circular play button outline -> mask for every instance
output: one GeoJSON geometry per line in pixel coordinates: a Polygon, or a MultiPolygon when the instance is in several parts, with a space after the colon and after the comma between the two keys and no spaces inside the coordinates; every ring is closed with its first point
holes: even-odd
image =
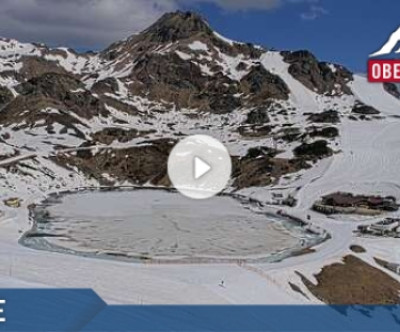
{"type": "Polygon", "coordinates": [[[182,194],[187,197],[194,199],[205,199],[210,198],[218,194],[226,188],[231,178],[232,166],[231,158],[227,149],[221,142],[212,137],[205,135],[193,135],[186,138],[177,143],[171,152],[168,161],[168,175],[174,187],[182,194]]]}

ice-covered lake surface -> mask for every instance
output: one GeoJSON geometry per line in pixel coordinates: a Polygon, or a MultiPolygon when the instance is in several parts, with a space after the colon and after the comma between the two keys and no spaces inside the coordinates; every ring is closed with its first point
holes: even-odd
{"type": "Polygon", "coordinates": [[[295,251],[304,248],[305,244],[315,242],[316,237],[294,223],[266,214],[258,204],[227,196],[220,196],[201,201],[188,199],[175,192],[145,189],[147,190],[94,191],[77,192],[49,198],[45,204],[34,209],[35,227],[23,239],[22,244],[39,249],[62,251],[84,255],[121,259],[167,261],[221,261],[239,259],[268,260],[277,260],[289,255],[295,251]]]}

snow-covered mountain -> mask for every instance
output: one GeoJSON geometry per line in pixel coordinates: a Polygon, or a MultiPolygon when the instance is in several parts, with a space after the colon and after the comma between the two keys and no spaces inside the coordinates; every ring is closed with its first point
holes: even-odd
{"type": "MultiPolygon", "coordinates": [[[[318,61],[309,51],[284,52],[270,51],[254,45],[233,42],[219,35],[197,14],[178,12],[165,15],[148,29],[125,40],[115,43],[102,52],[79,54],[67,48],[51,49],[43,45],[21,43],[17,41],[2,39],[0,46],[0,105],[1,147],[0,158],[33,155],[24,161],[28,169],[18,163],[12,164],[14,171],[6,176],[12,184],[27,180],[26,173],[36,173],[28,180],[32,182],[32,190],[43,186],[42,176],[46,178],[50,169],[53,178],[46,182],[49,191],[54,186],[71,182],[70,177],[61,181],[54,181],[61,173],[59,167],[68,169],[73,166],[83,179],[90,177],[101,183],[105,181],[166,184],[165,166],[159,168],[159,159],[165,164],[171,146],[182,136],[197,133],[207,133],[221,139],[230,149],[238,161],[246,157],[247,163],[237,163],[234,187],[274,184],[284,173],[292,173],[307,167],[306,160],[322,158],[340,150],[340,129],[337,125],[344,118],[378,121],[387,110],[371,106],[369,92],[364,93],[364,79],[356,77],[342,66],[318,61]],[[315,155],[297,156],[296,146],[316,143],[315,155]],[[136,166],[130,159],[143,154],[146,167],[136,166]],[[258,147],[263,158],[249,156],[249,149],[258,147]],[[59,152],[85,146],[83,151],[59,152]],[[110,149],[93,150],[93,146],[110,149]],[[267,174],[260,174],[265,168],[267,174]]],[[[386,93],[378,85],[376,89],[390,104],[397,105],[397,89],[387,86],[386,93]]]]}
{"type": "MultiPolygon", "coordinates": [[[[217,33],[196,13],[175,12],[164,16],[145,31],[113,44],[101,52],[80,54],[68,48],[52,49],[44,45],[23,43],[0,38],[0,211],[11,211],[3,205],[4,198],[19,197],[25,206],[51,192],[90,186],[132,184],[170,186],[166,170],[168,154],[177,141],[188,134],[207,134],[221,140],[228,148],[232,156],[234,167],[230,189],[269,203],[276,192],[296,198],[297,204],[291,212],[301,217],[307,215],[312,204],[324,194],[339,190],[400,196],[396,186],[400,183],[397,173],[399,160],[397,126],[400,116],[400,95],[395,85],[369,84],[364,77],[352,73],[343,66],[320,61],[308,51],[278,51],[228,40],[217,33]]],[[[347,225],[344,230],[324,224],[337,242],[329,249],[302,270],[314,272],[334,257],[339,258],[338,252],[345,253],[351,241],[351,230],[347,225]]],[[[299,279],[286,267],[286,281],[299,279]]]]}

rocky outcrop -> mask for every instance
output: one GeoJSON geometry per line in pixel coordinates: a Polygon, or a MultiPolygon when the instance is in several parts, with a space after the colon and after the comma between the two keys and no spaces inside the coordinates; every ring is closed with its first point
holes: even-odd
{"type": "Polygon", "coordinates": [[[307,132],[310,137],[319,137],[330,138],[334,138],[339,136],[339,132],[338,128],[334,127],[325,127],[321,128],[317,127],[309,127],[308,129],[307,127],[307,132]]]}
{"type": "Polygon", "coordinates": [[[19,130],[36,127],[44,127],[49,134],[61,133],[54,131],[54,125],[57,124],[61,126],[63,132],[70,130],[70,133],[83,139],[85,136],[80,129],[78,129],[77,125],[86,126],[82,122],[68,112],[63,104],[57,100],[42,96],[34,95],[29,95],[25,96],[19,96],[4,107],[0,113],[0,125],[9,126],[13,128],[13,130],[19,130]]]}
{"type": "Polygon", "coordinates": [[[66,74],[51,73],[47,73],[39,76],[36,76],[28,81],[21,84],[16,88],[17,92],[22,95],[41,95],[47,97],[53,98],[59,100],[64,100],[70,91],[75,91],[81,89],[85,89],[85,86],[77,79],[70,75],[66,74]]]}
{"type": "Polygon", "coordinates": [[[45,74],[51,74],[53,73],[69,75],[67,71],[63,68],[56,62],[47,60],[41,57],[35,56],[24,56],[19,60],[22,64],[22,68],[18,75],[22,76],[25,80],[29,80],[36,77],[41,76],[45,74]]]}
{"type": "Polygon", "coordinates": [[[270,118],[268,114],[268,110],[266,108],[262,108],[260,109],[252,110],[247,116],[246,124],[257,125],[262,125],[267,123],[270,122],[270,118]]]}
{"type": "Polygon", "coordinates": [[[134,66],[131,76],[135,83],[130,86],[132,93],[146,95],[152,100],[163,100],[174,104],[179,108],[196,108],[202,111],[207,111],[215,113],[228,113],[238,108],[264,105],[269,99],[288,99],[289,89],[280,77],[269,72],[261,65],[253,68],[242,79],[239,83],[224,75],[220,72],[213,75],[212,79],[203,73],[199,66],[192,62],[184,60],[175,53],[167,54],[151,54],[143,56],[134,66]],[[239,98],[240,94],[249,95],[248,99],[239,98]]]}
{"type": "Polygon", "coordinates": [[[321,113],[317,113],[309,115],[308,120],[309,121],[315,123],[328,123],[335,124],[340,122],[340,119],[338,111],[334,110],[329,110],[321,113]]]}
{"type": "Polygon", "coordinates": [[[303,51],[289,52],[282,52],[282,54],[284,61],[290,64],[289,69],[289,73],[295,78],[311,90],[317,93],[332,96],[347,94],[352,94],[351,90],[346,84],[353,79],[352,73],[342,66],[334,65],[330,65],[324,62],[319,62],[315,56],[309,51],[301,50],[303,51]]]}
{"type": "Polygon", "coordinates": [[[365,104],[359,101],[357,101],[352,110],[352,114],[353,113],[361,115],[378,115],[381,113],[373,107],[365,104]]]}
{"type": "Polygon", "coordinates": [[[277,138],[284,141],[289,143],[294,142],[300,139],[302,132],[301,128],[297,127],[289,126],[290,127],[285,127],[278,130],[277,134],[277,138]]]}
{"type": "Polygon", "coordinates": [[[115,141],[122,143],[126,143],[130,141],[135,138],[142,137],[155,132],[154,130],[150,131],[140,131],[136,129],[109,128],[104,128],[104,129],[93,134],[92,133],[92,137],[93,141],[98,143],[103,144],[109,145],[115,141]]]}
{"type": "Polygon", "coordinates": [[[262,55],[262,50],[249,43],[242,43],[228,42],[218,37],[204,18],[197,14],[192,12],[177,11],[163,15],[160,19],[142,33],[132,36],[125,41],[115,43],[101,53],[101,57],[110,60],[115,60],[128,51],[137,55],[142,55],[147,52],[164,45],[170,45],[177,42],[186,43],[191,41],[198,40],[214,46],[221,50],[222,52],[232,56],[243,54],[252,58],[258,58],[262,55]]]}
{"type": "Polygon", "coordinates": [[[383,83],[383,86],[385,90],[386,91],[393,96],[398,99],[400,99],[400,93],[396,84],[392,83],[383,83]]]}
{"type": "Polygon", "coordinates": [[[164,15],[154,24],[145,30],[142,37],[147,40],[154,43],[167,43],[190,38],[194,36],[213,36],[213,31],[203,18],[198,14],[191,12],[183,12],[179,11],[172,13],[168,13],[164,15]]]}
{"type": "Polygon", "coordinates": [[[157,185],[169,186],[170,184],[167,173],[167,162],[169,154],[176,142],[162,138],[161,140],[145,142],[143,145],[125,149],[103,149],[99,152],[95,154],[87,153],[83,156],[64,154],[60,154],[52,158],[56,163],[66,168],[75,167],[79,169],[89,178],[94,178],[101,182],[104,182],[104,174],[107,174],[117,181],[123,182],[128,181],[134,184],[142,185],[146,183],[151,183],[157,185]]]}
{"type": "Polygon", "coordinates": [[[308,160],[313,160],[313,161],[330,156],[334,153],[333,152],[330,148],[329,149],[328,142],[324,140],[319,140],[309,144],[308,143],[304,143],[294,149],[294,153],[296,157],[301,158],[308,160]]]}
{"type": "Polygon", "coordinates": [[[52,73],[48,73],[33,78],[19,85],[15,89],[19,95],[4,105],[0,114],[0,125],[13,127],[13,129],[21,129],[37,127],[44,127],[48,134],[59,134],[68,133],[83,139],[86,137],[82,130],[86,125],[83,119],[90,119],[94,117],[108,116],[109,114],[103,101],[93,95],[90,91],[86,90],[84,84],[79,80],[71,75],[52,73]]]}
{"type": "Polygon", "coordinates": [[[5,105],[10,102],[13,98],[14,97],[10,90],[8,88],[0,86],[0,109],[5,105]]]}
{"type": "Polygon", "coordinates": [[[289,159],[275,158],[274,156],[276,152],[257,150],[249,151],[248,155],[242,158],[233,158],[233,170],[232,177],[234,178],[234,182],[233,186],[239,189],[271,185],[272,183],[276,183],[283,175],[295,172],[309,167],[302,159],[289,159]]]}
{"type": "Polygon", "coordinates": [[[157,54],[146,55],[137,62],[132,72],[132,77],[136,83],[131,85],[131,92],[145,95],[152,100],[163,100],[174,104],[179,108],[196,108],[202,111],[209,111],[217,113],[225,113],[230,112],[241,105],[241,101],[231,95],[229,90],[233,82],[226,77],[218,76],[211,80],[201,72],[200,68],[196,64],[183,60],[175,52],[163,55],[157,54]]]}
{"type": "MultiPolygon", "coordinates": [[[[230,42],[215,34],[207,22],[197,14],[184,12],[168,13],[145,31],[120,42],[114,44],[100,54],[101,59],[112,62],[116,71],[129,67],[134,64],[126,80],[130,81],[129,92],[135,95],[145,96],[153,101],[163,101],[174,104],[179,108],[196,108],[201,111],[217,113],[227,113],[239,108],[251,105],[260,105],[269,98],[287,99],[288,91],[283,81],[277,76],[270,73],[260,65],[250,68],[251,60],[258,61],[263,52],[261,48],[249,44],[230,42]],[[241,56],[243,60],[236,68],[230,68],[242,72],[237,78],[225,69],[227,60],[241,56]],[[245,102],[238,96],[252,94],[251,99],[245,102]],[[201,45],[200,49],[193,49],[193,42],[201,45]]],[[[97,83],[92,87],[96,91],[115,92],[116,86],[111,81],[105,82],[97,83]]]]}
{"type": "MultiPolygon", "coordinates": [[[[53,101],[46,107],[52,107],[57,106],[57,110],[61,105],[61,110],[68,110],[73,112],[80,117],[87,119],[91,118],[94,116],[106,116],[109,114],[103,102],[94,96],[90,91],[86,90],[82,82],[75,78],[69,75],[52,73],[48,73],[41,76],[33,78],[30,80],[21,84],[16,88],[17,92],[21,94],[21,98],[28,97],[36,97],[36,101],[41,101],[42,106],[44,106],[44,101],[53,101]]],[[[33,105],[27,107],[28,111],[33,105]]]]}
{"type": "Polygon", "coordinates": [[[107,93],[112,94],[117,94],[119,90],[119,88],[118,83],[116,79],[112,77],[110,77],[96,82],[95,83],[92,87],[91,91],[95,93],[103,95],[107,93]]]}
{"type": "Polygon", "coordinates": [[[264,102],[269,99],[281,99],[285,100],[288,99],[290,91],[285,82],[278,76],[271,73],[265,69],[261,64],[257,66],[252,68],[250,72],[241,80],[242,92],[250,95],[250,99],[252,103],[256,104],[262,102],[264,102]]]}

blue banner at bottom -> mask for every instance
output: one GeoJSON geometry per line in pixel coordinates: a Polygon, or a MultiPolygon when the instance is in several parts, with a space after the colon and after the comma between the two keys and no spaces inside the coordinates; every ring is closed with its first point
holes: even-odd
{"type": "Polygon", "coordinates": [[[187,332],[202,331],[244,332],[267,331],[378,331],[400,331],[400,306],[239,306],[109,306],[95,293],[91,290],[60,290],[56,289],[36,290],[7,289],[0,291],[0,331],[90,331],[94,332],[107,331],[183,331],[187,332]]]}

